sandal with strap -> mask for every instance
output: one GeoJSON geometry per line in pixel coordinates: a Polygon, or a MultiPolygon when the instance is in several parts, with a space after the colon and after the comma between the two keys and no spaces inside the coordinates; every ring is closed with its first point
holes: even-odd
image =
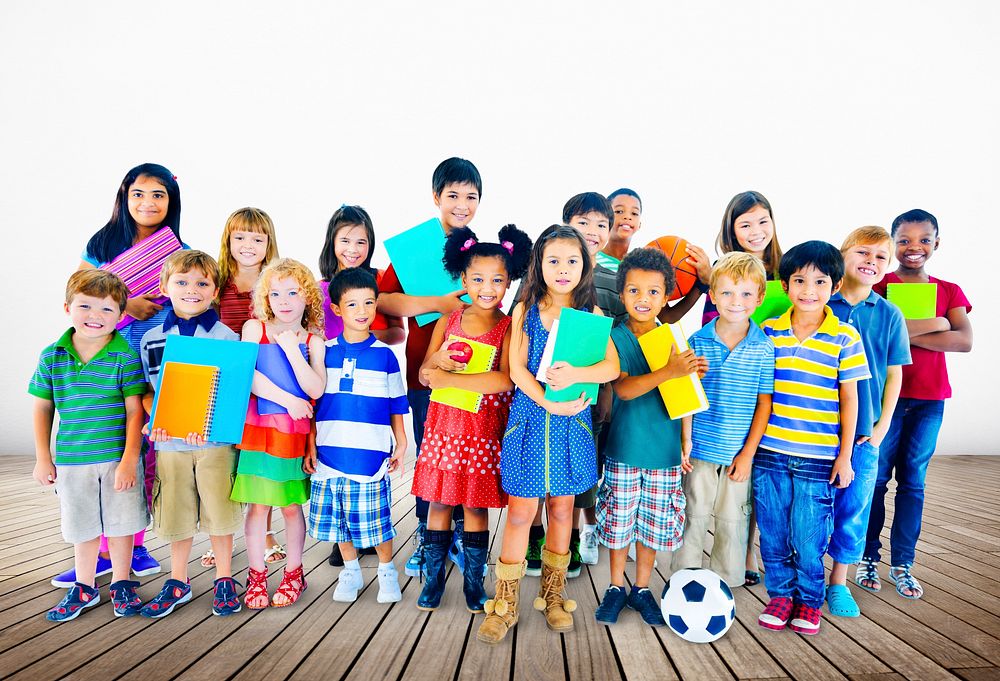
{"type": "Polygon", "coordinates": [[[924,592],[923,588],[910,571],[913,564],[905,564],[903,565],[890,567],[889,578],[894,582],[897,593],[902,597],[911,600],[916,600],[921,598],[924,592]],[[907,591],[911,593],[904,593],[907,591]]]}
{"type": "Polygon", "coordinates": [[[207,568],[214,567],[216,563],[215,555],[212,550],[207,550],[202,556],[200,562],[201,566],[207,568]]]}
{"type": "Polygon", "coordinates": [[[291,571],[286,568],[283,573],[283,577],[279,586],[271,600],[271,604],[275,607],[284,607],[294,604],[298,599],[307,586],[302,567],[300,566],[291,571]],[[279,595],[283,597],[284,601],[279,603],[278,599],[279,595]]]}
{"type": "Polygon", "coordinates": [[[267,567],[262,572],[249,567],[248,574],[247,584],[244,598],[244,602],[247,608],[253,610],[259,610],[268,607],[270,601],[267,589],[267,567]]]}
{"type": "Polygon", "coordinates": [[[862,558],[856,569],[855,582],[859,587],[873,593],[878,593],[881,589],[881,585],[877,561],[869,558],[862,558]]]}
{"type": "MultiPolygon", "coordinates": [[[[277,562],[286,558],[287,557],[287,553],[284,547],[279,543],[275,543],[275,544],[266,548],[264,556],[265,563],[270,563],[277,562]]],[[[269,531],[265,534],[274,537],[274,531],[269,531]]]]}

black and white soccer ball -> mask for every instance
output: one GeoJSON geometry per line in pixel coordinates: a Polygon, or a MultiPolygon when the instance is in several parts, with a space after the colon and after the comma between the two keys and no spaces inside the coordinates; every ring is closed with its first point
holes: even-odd
{"type": "Polygon", "coordinates": [[[661,600],[662,615],[668,626],[680,637],[691,642],[706,643],[717,640],[727,632],[735,618],[735,602],[732,591],[722,578],[709,569],[695,568],[676,571],[665,584],[661,600]]]}

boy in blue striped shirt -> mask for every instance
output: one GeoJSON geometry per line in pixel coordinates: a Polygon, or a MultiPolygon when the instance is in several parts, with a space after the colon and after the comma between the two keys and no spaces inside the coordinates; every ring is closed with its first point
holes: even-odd
{"type": "Polygon", "coordinates": [[[825,599],[825,577],[823,560],[832,530],[835,491],[849,486],[853,480],[852,456],[858,413],[858,381],[870,378],[864,347],[857,330],[839,320],[827,304],[843,283],[844,261],[839,250],[824,241],[808,241],[793,248],[782,257],[778,274],[793,306],[783,316],[767,320],[762,328],[775,345],[775,373],[771,415],[753,463],[753,486],[767,590],[771,600],[757,621],[765,628],[779,630],[789,626],[800,634],[818,634],[821,606],[825,599]]]}
{"type": "Polygon", "coordinates": [[[316,451],[306,455],[305,470],[312,474],[309,532],[316,540],[338,542],[344,562],[332,600],[352,603],[364,585],[355,548],[375,547],[379,558],[377,602],[386,603],[402,600],[397,571],[392,561],[392,540],[396,534],[391,517],[391,488],[388,474],[398,470],[407,445],[402,416],[410,411],[399,365],[390,347],[375,338],[369,329],[375,317],[378,288],[374,277],[364,268],[349,268],[338,273],[328,286],[333,311],[343,319],[344,331],[326,344],[327,385],[316,406],[316,451]]]}
{"type": "Polygon", "coordinates": [[[687,510],[683,547],[673,556],[674,569],[701,567],[706,533],[714,514],[714,540],[709,566],[732,587],[744,585],[744,571],[749,535],[750,497],[750,475],[753,458],[770,416],[774,374],[774,345],[751,318],[763,299],[767,275],[760,259],[746,252],[731,252],[723,256],[713,267],[710,280],[710,296],[720,315],[690,337],[689,344],[694,353],[707,359],[708,371],[702,382],[710,406],[708,410],[684,418],[682,428],[684,482],[687,510]]]}

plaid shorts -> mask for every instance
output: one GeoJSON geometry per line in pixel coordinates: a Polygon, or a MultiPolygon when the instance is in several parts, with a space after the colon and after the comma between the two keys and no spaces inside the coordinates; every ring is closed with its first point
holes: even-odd
{"type": "Polygon", "coordinates": [[[608,458],[605,463],[604,475],[599,491],[596,509],[599,540],[611,549],[626,548],[633,540],[657,551],[672,551],[681,547],[685,516],[685,499],[681,485],[682,477],[680,466],[663,469],[646,469],[634,467],[608,458]]]}
{"type": "Polygon", "coordinates": [[[337,542],[352,542],[359,548],[373,547],[393,538],[396,533],[391,517],[391,488],[388,474],[379,481],[362,483],[340,477],[312,481],[309,511],[309,535],[320,541],[337,542]]]}

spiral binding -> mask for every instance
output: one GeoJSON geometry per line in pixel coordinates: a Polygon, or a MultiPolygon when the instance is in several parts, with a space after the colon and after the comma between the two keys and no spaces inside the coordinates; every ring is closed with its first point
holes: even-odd
{"type": "Polygon", "coordinates": [[[210,441],[212,426],[214,419],[214,412],[217,399],[220,376],[220,371],[217,367],[212,376],[212,385],[209,393],[204,424],[202,430],[202,435],[206,441],[210,441]]]}

